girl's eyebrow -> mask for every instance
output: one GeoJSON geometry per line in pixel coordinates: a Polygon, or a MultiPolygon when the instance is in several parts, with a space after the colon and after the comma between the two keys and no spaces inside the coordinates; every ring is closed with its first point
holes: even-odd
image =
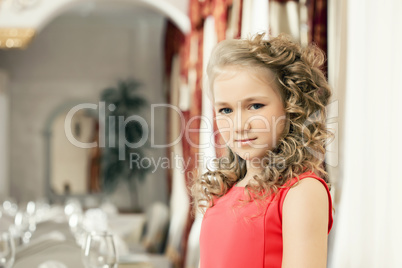
{"type": "MultiPolygon", "coordinates": [[[[253,97],[249,97],[242,100],[239,101],[241,102],[247,102],[258,101],[262,99],[270,99],[266,96],[251,96],[253,97]]],[[[215,102],[214,106],[225,106],[230,105],[229,103],[225,102],[215,102]]]]}
{"type": "Polygon", "coordinates": [[[217,106],[225,106],[230,105],[228,103],[224,102],[215,102],[214,105],[217,106]]]}
{"type": "Polygon", "coordinates": [[[254,96],[241,100],[241,102],[247,102],[258,101],[262,99],[270,99],[266,96],[254,96]]]}

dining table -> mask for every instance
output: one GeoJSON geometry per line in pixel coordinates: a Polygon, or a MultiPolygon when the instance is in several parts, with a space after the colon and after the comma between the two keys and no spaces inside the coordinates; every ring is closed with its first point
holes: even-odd
{"type": "MultiPolygon", "coordinates": [[[[23,245],[19,245],[16,249],[15,260],[13,268],[85,268],[82,256],[82,249],[78,244],[75,237],[71,231],[67,220],[60,219],[58,220],[48,220],[38,223],[29,243],[23,245]]],[[[152,254],[148,253],[144,250],[140,250],[140,242],[141,234],[145,219],[143,214],[116,215],[108,220],[109,230],[115,237],[120,244],[125,244],[120,246],[124,252],[118,252],[119,260],[118,267],[123,268],[171,268],[172,264],[166,256],[162,254],[152,254]],[[135,244],[139,244],[136,246],[131,246],[126,244],[135,244]],[[132,248],[138,249],[132,252],[132,248]]],[[[119,244],[115,247],[119,250],[119,244]]]]}

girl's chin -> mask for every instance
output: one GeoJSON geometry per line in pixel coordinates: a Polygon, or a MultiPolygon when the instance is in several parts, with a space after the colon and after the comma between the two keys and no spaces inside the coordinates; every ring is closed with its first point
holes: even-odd
{"type": "Polygon", "coordinates": [[[260,153],[250,152],[236,152],[241,158],[247,161],[256,160],[256,159],[260,159],[264,158],[266,152],[265,151],[260,153]]]}

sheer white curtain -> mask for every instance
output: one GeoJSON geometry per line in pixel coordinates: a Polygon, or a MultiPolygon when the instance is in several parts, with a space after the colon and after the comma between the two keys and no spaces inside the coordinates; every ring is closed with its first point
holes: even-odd
{"type": "Polygon", "coordinates": [[[269,20],[268,16],[269,12],[269,1],[265,0],[243,0],[242,14],[241,31],[241,38],[247,38],[251,35],[261,32],[268,32],[269,26],[269,20]]]}
{"type": "Polygon", "coordinates": [[[344,147],[344,131],[338,131],[345,129],[345,109],[346,65],[347,55],[346,50],[347,30],[347,0],[329,0],[328,5],[328,79],[333,91],[331,103],[337,107],[336,114],[329,116],[335,110],[329,110],[328,120],[328,127],[335,131],[336,138],[327,148],[333,152],[326,155],[326,167],[330,175],[330,180],[332,185],[331,192],[333,200],[333,204],[336,210],[334,225],[330,233],[328,251],[328,262],[331,263],[333,255],[333,247],[337,232],[337,220],[338,212],[337,208],[342,190],[341,170],[343,172],[344,157],[343,150],[339,150],[344,147]]]}
{"type": "Polygon", "coordinates": [[[294,40],[299,41],[301,40],[300,32],[301,28],[300,23],[301,23],[300,10],[300,6],[301,4],[297,1],[280,2],[274,1],[269,1],[269,7],[270,11],[269,16],[269,24],[272,35],[275,36],[279,35],[281,33],[285,33],[291,36],[294,40]]]}
{"type": "MultiPolygon", "coordinates": [[[[366,268],[383,267],[392,268],[402,267],[402,230],[401,226],[402,218],[402,175],[400,171],[402,146],[401,133],[402,120],[400,111],[402,96],[401,78],[402,74],[402,1],[398,0],[379,1],[375,0],[356,0],[352,1],[339,1],[347,5],[346,66],[338,65],[339,69],[346,68],[345,96],[338,99],[345,104],[344,117],[341,131],[339,180],[341,187],[336,188],[340,197],[336,212],[334,244],[328,266],[334,268],[362,267],[366,268]]],[[[343,81],[337,81],[340,85],[343,81]]]]}

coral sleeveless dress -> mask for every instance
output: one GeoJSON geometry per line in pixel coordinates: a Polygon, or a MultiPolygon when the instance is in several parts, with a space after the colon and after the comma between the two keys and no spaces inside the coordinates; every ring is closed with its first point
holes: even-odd
{"type": "MultiPolygon", "coordinates": [[[[276,197],[270,202],[259,203],[255,202],[250,202],[245,205],[238,206],[240,199],[245,199],[244,187],[233,187],[222,197],[218,199],[213,207],[207,209],[203,219],[200,237],[200,260],[201,268],[280,268],[282,264],[282,252],[283,248],[282,233],[282,208],[285,197],[291,186],[298,180],[294,177],[286,188],[280,188],[276,197]]],[[[333,221],[332,214],[332,201],[330,193],[325,181],[313,173],[307,172],[298,176],[300,180],[308,177],[318,179],[324,186],[328,193],[329,205],[329,215],[328,234],[331,229],[333,221]]]]}

